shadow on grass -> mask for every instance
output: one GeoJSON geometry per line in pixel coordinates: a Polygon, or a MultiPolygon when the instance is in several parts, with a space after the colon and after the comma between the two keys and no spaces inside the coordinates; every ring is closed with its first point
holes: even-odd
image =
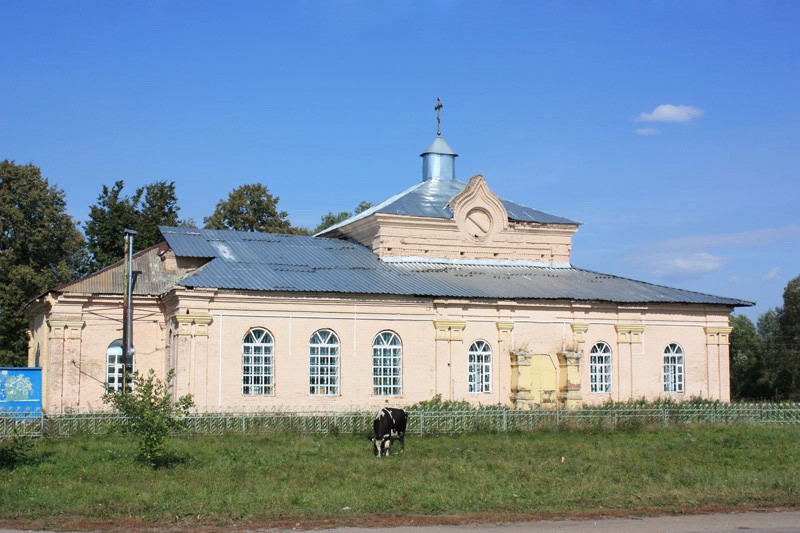
{"type": "Polygon", "coordinates": [[[149,460],[142,455],[137,455],[136,460],[140,463],[149,466],[156,470],[167,469],[181,465],[188,464],[192,459],[190,455],[182,453],[167,452],[151,460],[149,460]]]}

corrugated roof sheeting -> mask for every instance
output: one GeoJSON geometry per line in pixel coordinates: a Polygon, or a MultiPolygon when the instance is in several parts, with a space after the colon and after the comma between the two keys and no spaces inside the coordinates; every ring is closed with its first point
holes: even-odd
{"type": "MultiPolygon", "coordinates": [[[[153,247],[134,255],[133,262],[133,269],[135,276],[133,291],[135,295],[161,295],[176,284],[184,274],[180,272],[168,272],[164,271],[158,248],[153,247]]],[[[102,270],[58,288],[57,291],[87,294],[124,294],[124,264],[120,262],[102,270]]]]}
{"type": "Polygon", "coordinates": [[[174,253],[181,255],[180,250],[200,251],[204,245],[192,241],[207,240],[217,243],[214,259],[181,282],[183,286],[271,291],[375,294],[502,299],[559,299],[629,303],[661,302],[715,304],[737,306],[750,305],[750,302],[682,290],[574,268],[553,268],[513,264],[503,265],[409,262],[383,263],[368,249],[354,242],[314,237],[200,230],[187,230],[183,228],[162,228],[167,244],[179,243],[174,253]]]}

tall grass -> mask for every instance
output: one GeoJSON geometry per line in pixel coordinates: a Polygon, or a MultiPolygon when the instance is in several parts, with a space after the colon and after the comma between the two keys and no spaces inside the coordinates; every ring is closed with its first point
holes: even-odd
{"type": "Polygon", "coordinates": [[[492,433],[407,437],[405,453],[385,458],[375,458],[366,439],[356,436],[290,435],[278,433],[256,436],[188,437],[174,440],[171,464],[157,471],[135,461],[136,444],[123,434],[104,437],[84,436],[38,442],[30,461],[12,470],[0,470],[0,520],[34,521],[41,526],[63,524],[66,519],[195,524],[265,523],[283,520],[352,520],[375,515],[475,515],[493,513],[555,517],[598,512],[677,512],[712,507],[800,506],[800,428],[749,426],[686,426],[633,431],[549,430],[532,433],[492,433]]]}

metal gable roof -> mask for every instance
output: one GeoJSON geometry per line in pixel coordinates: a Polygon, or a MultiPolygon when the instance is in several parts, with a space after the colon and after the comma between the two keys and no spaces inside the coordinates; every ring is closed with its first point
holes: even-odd
{"type": "MultiPolygon", "coordinates": [[[[463,191],[467,184],[457,180],[443,179],[429,179],[418,184],[389,199],[342,222],[323,230],[319,235],[330,234],[337,229],[376,213],[381,213],[397,215],[436,218],[453,218],[453,213],[447,206],[453,198],[463,191]]],[[[500,200],[507,212],[509,219],[515,221],[554,224],[580,224],[572,220],[554,215],[513,202],[501,198],[500,200]]]]}
{"type": "Polygon", "coordinates": [[[358,243],[329,238],[167,227],[160,227],[167,243],[177,256],[206,257],[213,259],[179,282],[181,286],[280,292],[300,292],[366,294],[503,299],[528,299],[600,301],[624,303],[675,303],[747,306],[750,302],[677,289],[569,267],[558,268],[508,262],[383,262],[371,251],[358,243]]]}
{"type": "MultiPolygon", "coordinates": [[[[160,247],[156,245],[136,253],[132,259],[134,276],[133,293],[138,296],[157,296],[172,288],[185,273],[184,271],[165,271],[160,255],[160,247]]],[[[120,261],[114,264],[76,280],[70,282],[54,289],[58,292],[70,293],[119,295],[124,293],[125,282],[124,273],[124,262],[120,261]]]]}

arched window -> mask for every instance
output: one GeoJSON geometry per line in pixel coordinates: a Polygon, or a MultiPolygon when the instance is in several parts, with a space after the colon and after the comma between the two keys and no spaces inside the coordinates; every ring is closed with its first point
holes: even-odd
{"type": "MultiPolygon", "coordinates": [[[[107,351],[107,363],[106,386],[108,392],[121,392],[123,388],[123,381],[125,369],[125,361],[123,355],[122,339],[117,339],[109,344],[107,351]]],[[[131,361],[131,372],[133,369],[133,361],[131,361]]],[[[133,355],[135,351],[132,346],[133,355]]]]}
{"type": "Polygon", "coordinates": [[[339,395],[339,359],[340,343],[338,338],[334,332],[328,329],[323,329],[313,333],[309,344],[310,366],[310,395],[339,395]]]}
{"type": "Polygon", "coordinates": [[[271,395],[274,391],[274,343],[273,338],[267,330],[262,328],[253,328],[244,336],[242,347],[242,395],[271,395]]]}
{"type": "Polygon", "coordinates": [[[376,336],[373,343],[373,394],[378,395],[402,395],[402,345],[399,336],[390,331],[383,331],[376,336]]]}
{"type": "Polygon", "coordinates": [[[492,380],[491,373],[491,346],[485,341],[479,340],[470,345],[468,356],[468,389],[470,393],[486,393],[491,392],[491,384],[492,380]]]}
{"type": "Polygon", "coordinates": [[[664,383],[664,392],[675,392],[680,393],[684,392],[684,352],[681,346],[675,343],[671,343],[665,348],[663,361],[664,383]]]}
{"type": "Polygon", "coordinates": [[[608,344],[604,342],[598,342],[590,349],[590,392],[595,393],[607,393],[612,391],[612,351],[608,344]]]}

